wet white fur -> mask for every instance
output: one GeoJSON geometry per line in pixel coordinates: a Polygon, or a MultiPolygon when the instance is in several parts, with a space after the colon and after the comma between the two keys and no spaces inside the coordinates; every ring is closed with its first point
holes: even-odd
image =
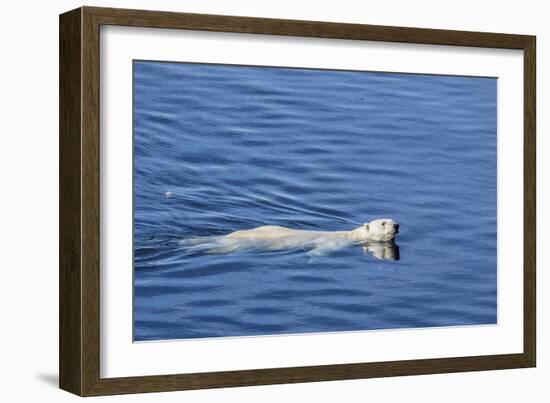
{"type": "Polygon", "coordinates": [[[199,250],[208,253],[228,253],[246,249],[282,250],[298,248],[308,250],[308,255],[324,255],[334,250],[356,244],[365,244],[371,242],[387,242],[392,240],[397,234],[394,220],[384,218],[375,220],[349,231],[317,231],[293,229],[279,226],[263,226],[251,229],[236,231],[224,236],[197,238],[185,241],[187,245],[194,245],[193,249],[199,250]]]}

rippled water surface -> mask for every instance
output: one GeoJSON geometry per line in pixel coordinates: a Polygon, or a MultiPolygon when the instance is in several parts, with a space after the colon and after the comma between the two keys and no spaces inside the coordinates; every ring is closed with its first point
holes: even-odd
{"type": "Polygon", "coordinates": [[[487,324],[496,323],[496,78],[422,75],[135,61],[134,66],[134,332],[135,341],[171,339],[487,324]],[[215,236],[268,224],[308,230],[349,230],[378,217],[390,217],[402,225],[394,247],[383,253],[356,246],[345,247],[325,256],[309,256],[300,248],[276,251],[250,249],[213,255],[187,246],[190,239],[215,236]]]}

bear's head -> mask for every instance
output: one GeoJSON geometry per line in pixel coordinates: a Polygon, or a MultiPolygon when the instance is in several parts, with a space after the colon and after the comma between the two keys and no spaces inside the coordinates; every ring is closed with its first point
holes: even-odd
{"type": "Polygon", "coordinates": [[[393,239],[399,232],[399,224],[391,219],[385,218],[377,219],[363,225],[364,230],[366,237],[368,241],[383,242],[389,241],[393,239]]]}

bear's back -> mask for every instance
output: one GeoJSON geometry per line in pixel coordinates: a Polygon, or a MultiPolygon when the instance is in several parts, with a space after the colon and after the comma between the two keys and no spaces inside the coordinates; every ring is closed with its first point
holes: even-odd
{"type": "Polygon", "coordinates": [[[297,232],[297,230],[295,230],[279,226],[263,226],[252,229],[236,231],[227,235],[227,237],[234,238],[275,238],[279,236],[285,236],[297,232]]]}

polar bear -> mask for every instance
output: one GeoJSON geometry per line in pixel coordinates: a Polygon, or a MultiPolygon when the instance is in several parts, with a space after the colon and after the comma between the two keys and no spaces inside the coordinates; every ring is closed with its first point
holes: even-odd
{"type": "Polygon", "coordinates": [[[319,231],[294,229],[278,226],[263,226],[251,229],[236,231],[223,236],[200,238],[188,241],[187,244],[191,243],[193,250],[201,251],[212,254],[220,254],[233,252],[246,249],[280,250],[297,248],[308,250],[308,255],[313,256],[325,255],[335,250],[352,245],[374,243],[391,242],[399,232],[399,224],[388,217],[371,221],[349,231],[319,231]]]}
{"type": "Polygon", "coordinates": [[[306,242],[309,240],[317,238],[324,240],[337,240],[342,239],[352,241],[355,243],[380,242],[385,242],[393,239],[399,231],[399,224],[392,220],[387,218],[383,218],[374,220],[350,231],[322,231],[300,230],[277,226],[263,226],[248,230],[241,230],[233,232],[224,237],[235,239],[269,239],[277,241],[283,238],[292,237],[298,241],[302,240],[306,242]]]}

